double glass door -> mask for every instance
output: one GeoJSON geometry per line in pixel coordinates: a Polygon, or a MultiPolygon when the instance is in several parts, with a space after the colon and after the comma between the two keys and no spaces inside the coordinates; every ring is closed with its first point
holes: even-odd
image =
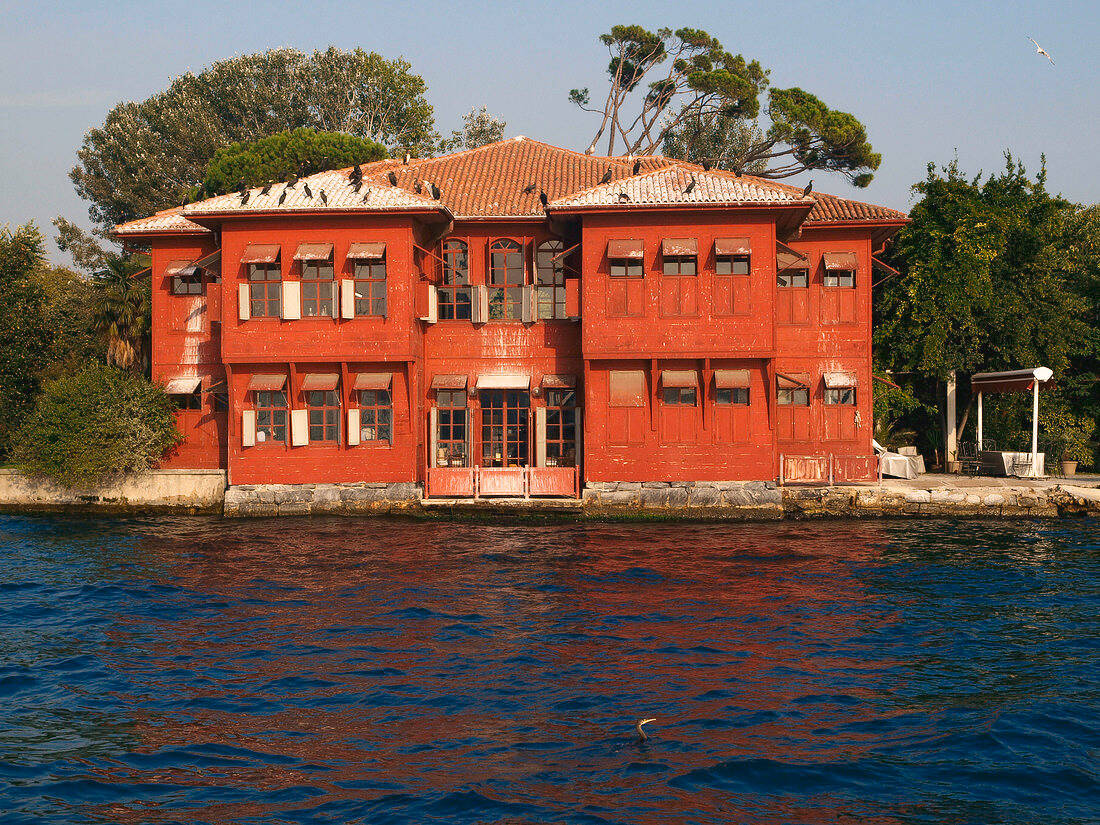
{"type": "Polygon", "coordinates": [[[529,463],[530,439],[530,396],[526,390],[481,390],[480,395],[481,417],[481,466],[499,468],[526,467],[529,463]]]}

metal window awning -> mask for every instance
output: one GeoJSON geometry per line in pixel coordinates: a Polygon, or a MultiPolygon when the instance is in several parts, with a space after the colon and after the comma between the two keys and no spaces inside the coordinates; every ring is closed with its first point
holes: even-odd
{"type": "Polygon", "coordinates": [[[280,246],[277,244],[263,244],[251,243],[246,246],[241,258],[241,263],[246,264],[268,264],[278,262],[280,255],[280,246]]]}
{"type": "Polygon", "coordinates": [[[734,370],[723,370],[719,369],[714,371],[715,388],[720,389],[747,388],[750,386],[750,371],[746,369],[734,370]]]}
{"type": "Polygon", "coordinates": [[[316,373],[312,374],[306,374],[303,379],[302,386],[302,391],[328,391],[336,389],[339,382],[339,374],[335,373],[316,373]]]}
{"type": "Polygon", "coordinates": [[[298,247],[294,255],[294,260],[305,261],[324,261],[331,260],[333,256],[334,244],[330,243],[301,243],[298,247]]]}
{"type": "Polygon", "coordinates": [[[189,395],[195,393],[201,384],[202,378],[198,376],[189,376],[187,377],[178,377],[168,380],[166,384],[165,393],[172,395],[189,395]]]}
{"type": "Polygon", "coordinates": [[[857,269],[858,261],[856,253],[852,252],[827,252],[822,254],[825,270],[838,270],[853,271],[857,269]]]}
{"type": "Polygon", "coordinates": [[[740,255],[751,255],[751,240],[747,237],[735,237],[733,238],[716,238],[714,242],[715,254],[719,256],[740,255]]]}
{"type": "Polygon", "coordinates": [[[620,260],[624,259],[633,260],[640,260],[644,258],[644,244],[642,240],[634,239],[629,240],[619,239],[608,241],[607,256],[610,259],[620,260]]]}
{"type": "Polygon", "coordinates": [[[661,249],[663,256],[696,256],[698,253],[698,243],[696,238],[666,238],[662,240],[661,249]]]}
{"type": "Polygon", "coordinates": [[[777,385],[778,389],[808,389],[810,378],[808,374],[799,373],[793,374],[786,374],[776,373],[777,385]]]}
{"type": "Polygon", "coordinates": [[[250,377],[247,389],[250,391],[277,391],[282,390],[285,385],[287,379],[285,374],[255,374],[250,377]]]}
{"type": "Polygon", "coordinates": [[[808,259],[804,256],[793,253],[783,252],[781,251],[776,253],[777,269],[780,271],[788,269],[806,269],[808,264],[808,259]]]}
{"type": "Polygon", "coordinates": [[[695,370],[662,370],[661,375],[661,382],[663,387],[670,388],[695,388],[698,384],[698,372],[695,370]]]}
{"type": "Polygon", "coordinates": [[[353,386],[354,390],[388,390],[392,382],[392,373],[360,373],[356,375],[353,386]]]}
{"type": "Polygon", "coordinates": [[[1039,367],[1029,369],[998,372],[979,373],[972,376],[971,381],[972,389],[984,393],[1025,391],[1030,390],[1035,382],[1046,383],[1053,375],[1053,371],[1046,367],[1039,367]]]}
{"type": "Polygon", "coordinates": [[[624,407],[646,407],[648,396],[646,386],[645,372],[641,370],[610,370],[609,375],[609,402],[611,406],[624,407]]]}
{"type": "Polygon", "coordinates": [[[194,267],[205,269],[211,272],[220,274],[221,268],[221,250],[220,248],[194,262],[194,267]]]}
{"type": "Polygon", "coordinates": [[[197,268],[195,263],[185,260],[173,260],[168,263],[165,269],[165,276],[185,276],[194,274],[197,268]]]}
{"type": "Polygon", "coordinates": [[[550,374],[542,376],[541,385],[543,388],[554,389],[572,389],[576,387],[577,381],[576,376],[572,375],[565,375],[550,374]]]}
{"type": "Polygon", "coordinates": [[[530,386],[530,376],[521,374],[483,374],[478,376],[476,385],[477,389],[515,389],[528,390],[530,386]]]}
{"type": "Polygon", "coordinates": [[[385,258],[386,248],[386,242],[351,242],[346,258],[350,260],[379,260],[385,258]]]}
{"type": "Polygon", "coordinates": [[[466,375],[444,374],[439,374],[432,377],[431,390],[465,390],[468,380],[466,375]]]}
{"type": "Polygon", "coordinates": [[[826,372],[823,377],[825,387],[830,389],[849,388],[853,388],[857,386],[857,380],[855,375],[851,373],[838,371],[826,372]]]}

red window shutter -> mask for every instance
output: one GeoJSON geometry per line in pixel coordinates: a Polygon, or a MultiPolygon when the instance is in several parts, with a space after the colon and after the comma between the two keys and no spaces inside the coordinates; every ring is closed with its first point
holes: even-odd
{"type": "Polygon", "coordinates": [[[568,278],[565,280],[566,300],[566,316],[570,318],[581,318],[580,281],[578,278],[568,278]]]}

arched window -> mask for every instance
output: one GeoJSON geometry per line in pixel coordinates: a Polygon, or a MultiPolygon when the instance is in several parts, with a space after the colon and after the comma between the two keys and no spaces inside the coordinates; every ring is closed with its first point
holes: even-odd
{"type": "Polygon", "coordinates": [[[443,267],[442,282],[438,290],[438,318],[443,319],[471,319],[471,300],[469,283],[468,247],[466,242],[454,238],[444,242],[442,248],[443,267]]]}
{"type": "Polygon", "coordinates": [[[523,320],[523,306],[525,275],[522,246],[519,242],[509,239],[499,239],[490,245],[489,300],[489,320],[523,320]]]}
{"type": "Polygon", "coordinates": [[[548,240],[539,245],[536,254],[538,319],[562,319],[566,317],[565,265],[563,252],[564,246],[562,240],[548,240]]]}

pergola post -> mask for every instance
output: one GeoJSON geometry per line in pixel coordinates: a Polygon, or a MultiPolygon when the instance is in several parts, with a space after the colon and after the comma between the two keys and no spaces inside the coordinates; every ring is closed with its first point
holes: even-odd
{"type": "Polygon", "coordinates": [[[946,383],[946,418],[945,462],[955,460],[957,456],[956,417],[957,388],[956,381],[956,373],[953,369],[949,374],[946,383]]]}
{"type": "Polygon", "coordinates": [[[1038,420],[1039,398],[1039,380],[1033,381],[1033,411],[1032,434],[1032,452],[1031,475],[1039,477],[1037,462],[1038,420]]]}
{"type": "Polygon", "coordinates": [[[977,448],[979,452],[984,449],[983,444],[983,393],[979,390],[977,394],[977,416],[976,420],[977,440],[977,448]]]}

